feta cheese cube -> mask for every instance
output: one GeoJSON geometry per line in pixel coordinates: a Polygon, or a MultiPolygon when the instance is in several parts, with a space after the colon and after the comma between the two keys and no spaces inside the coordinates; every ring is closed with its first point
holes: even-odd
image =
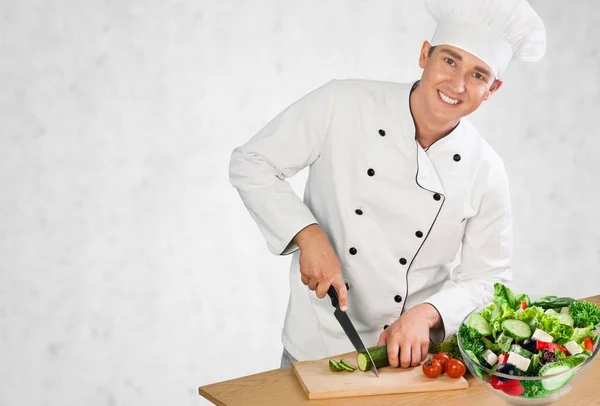
{"type": "Polygon", "coordinates": [[[531,339],[539,341],[547,342],[551,342],[553,341],[553,337],[549,334],[542,330],[538,329],[536,329],[534,333],[531,338],[531,339]]]}
{"type": "Polygon", "coordinates": [[[531,360],[527,358],[513,352],[509,352],[509,357],[508,355],[507,363],[514,365],[516,368],[524,372],[526,372],[530,364],[531,360]]]}
{"type": "Polygon", "coordinates": [[[487,349],[483,354],[484,359],[491,365],[493,366],[494,365],[497,363],[498,359],[497,355],[492,351],[489,349],[487,349]]]}
{"type": "Polygon", "coordinates": [[[583,352],[583,350],[579,344],[577,344],[574,340],[568,342],[564,345],[567,350],[571,355],[578,354],[583,352]]]}
{"type": "Polygon", "coordinates": [[[569,307],[562,307],[561,312],[562,313],[568,313],[569,309],[569,307]]]}

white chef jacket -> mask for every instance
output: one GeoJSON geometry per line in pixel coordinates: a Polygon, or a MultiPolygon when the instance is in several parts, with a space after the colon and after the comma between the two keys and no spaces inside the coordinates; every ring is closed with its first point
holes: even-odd
{"type": "Polygon", "coordinates": [[[230,163],[230,180],[261,231],[271,252],[278,255],[293,254],[289,272],[290,294],[282,335],[283,346],[297,360],[317,359],[355,350],[335,318],[330,298],[320,299],[302,283],[299,268],[299,251],[292,238],[306,226],[316,223],[324,230],[341,261],[343,278],[348,285],[348,314],[366,346],[376,345],[381,332],[409,308],[424,302],[432,304],[439,312],[443,322],[443,328],[429,331],[434,343],[451,337],[469,311],[492,300],[494,282],[506,283],[511,279],[512,239],[511,209],[507,176],[502,160],[464,117],[451,133],[424,150],[416,140],[408,98],[415,82],[406,84],[366,80],[333,80],[301,98],[279,114],[247,142],[233,150],[230,163]],[[309,171],[303,199],[296,194],[286,180],[308,165],[309,171]],[[459,264],[451,270],[451,263],[458,258],[459,264]]]}

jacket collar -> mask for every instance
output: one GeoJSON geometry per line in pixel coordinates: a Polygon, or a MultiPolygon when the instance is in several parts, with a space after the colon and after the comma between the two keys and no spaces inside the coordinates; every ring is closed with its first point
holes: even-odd
{"type": "MultiPolygon", "coordinates": [[[[402,86],[400,93],[399,108],[400,119],[403,133],[402,142],[404,147],[411,148],[416,156],[416,171],[415,178],[416,182],[420,187],[429,191],[444,194],[444,189],[441,181],[429,156],[427,151],[420,145],[416,139],[416,129],[410,107],[410,98],[411,92],[418,86],[419,80],[402,86]]],[[[469,138],[465,127],[466,123],[463,117],[453,131],[430,146],[429,148],[438,150],[436,152],[448,155],[447,159],[451,161],[462,160],[470,149],[469,146],[469,138]]]]}

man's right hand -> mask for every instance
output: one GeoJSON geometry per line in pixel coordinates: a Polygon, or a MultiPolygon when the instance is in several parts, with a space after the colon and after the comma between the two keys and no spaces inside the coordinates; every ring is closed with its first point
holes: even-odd
{"type": "Polygon", "coordinates": [[[347,308],[347,289],[341,273],[341,264],[326,235],[319,225],[313,224],[300,231],[295,237],[295,241],[300,249],[300,270],[302,282],[309,287],[312,291],[316,291],[317,297],[322,299],[326,296],[328,290],[331,285],[336,289],[338,296],[340,310],[345,311],[347,308]]]}

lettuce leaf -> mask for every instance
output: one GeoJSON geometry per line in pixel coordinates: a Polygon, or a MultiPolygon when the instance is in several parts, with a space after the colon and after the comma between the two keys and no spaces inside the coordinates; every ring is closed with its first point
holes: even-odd
{"type": "Polygon", "coordinates": [[[569,341],[573,334],[574,330],[573,326],[566,325],[561,323],[559,319],[552,315],[545,314],[541,321],[539,328],[551,335],[554,339],[553,343],[554,342],[558,344],[564,344],[569,341]]]}
{"type": "Polygon", "coordinates": [[[531,306],[515,314],[516,319],[523,321],[529,325],[533,332],[535,329],[540,327],[542,323],[542,320],[546,315],[543,309],[539,307],[535,306],[531,306]]]}
{"type": "Polygon", "coordinates": [[[589,337],[593,337],[594,328],[591,324],[587,327],[582,327],[584,328],[577,327],[575,328],[573,333],[569,340],[574,340],[577,344],[581,344],[584,340],[585,338],[589,337]]]}

